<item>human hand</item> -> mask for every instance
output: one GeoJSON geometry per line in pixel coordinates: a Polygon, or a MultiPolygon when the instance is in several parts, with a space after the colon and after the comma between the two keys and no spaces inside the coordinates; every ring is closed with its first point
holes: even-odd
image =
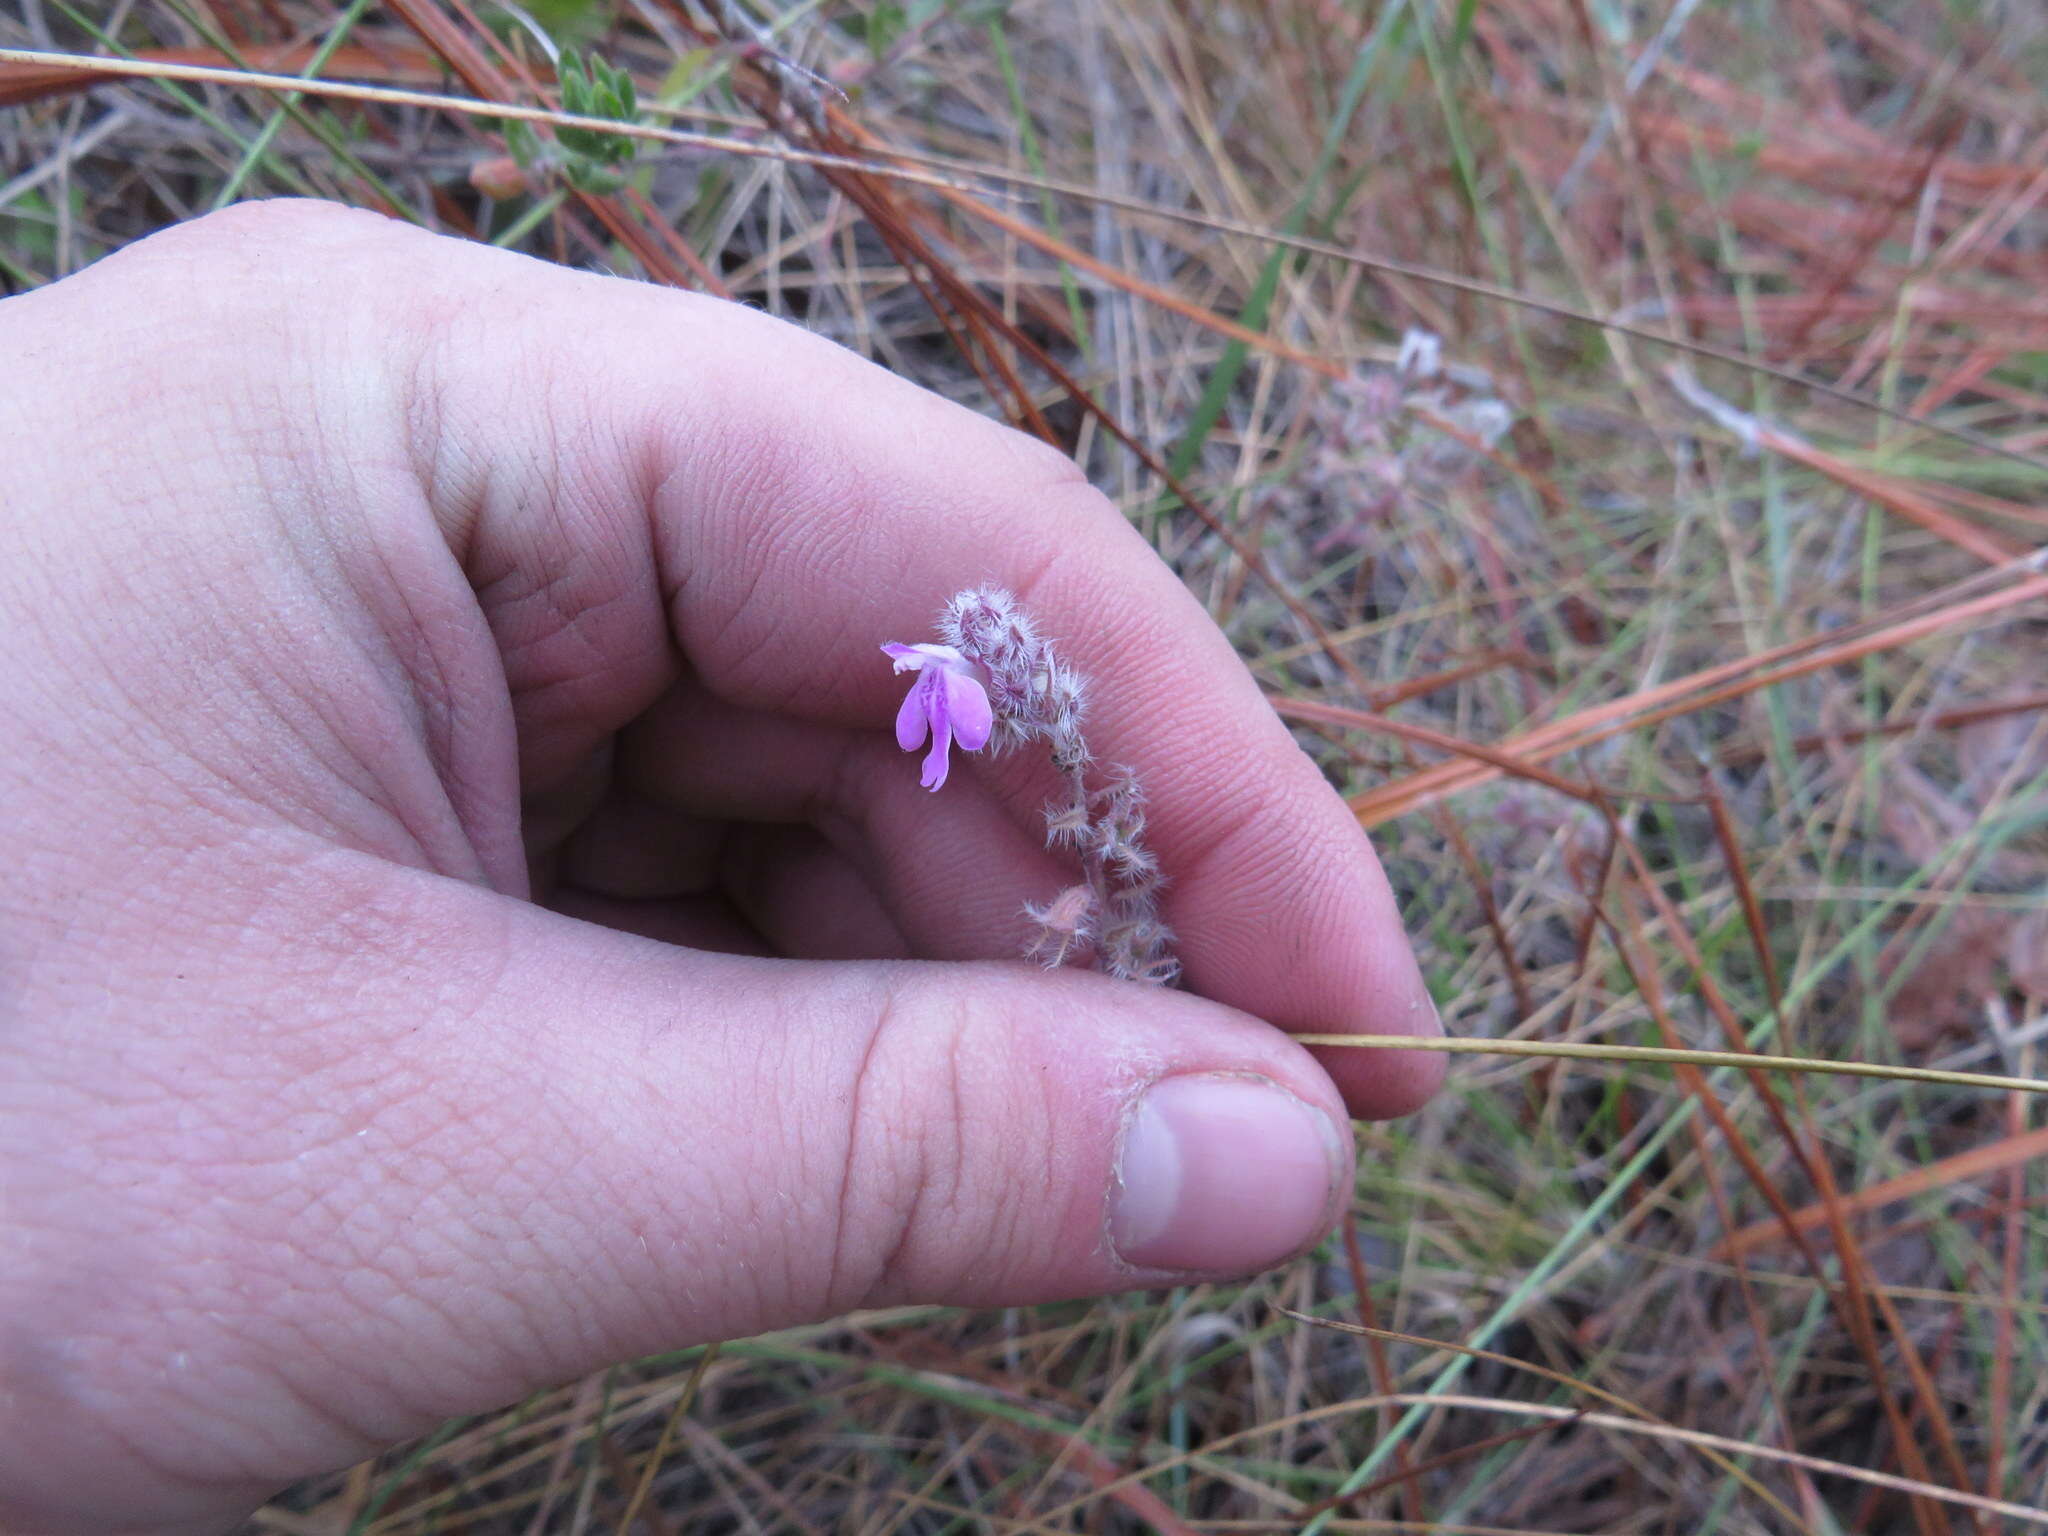
{"type": "Polygon", "coordinates": [[[0,1526],[21,1531],[213,1530],[284,1482],[619,1358],[902,1301],[1018,1303],[1256,1270],[1321,1237],[1351,1186],[1344,1113],[1401,1114],[1431,1092],[1440,1056],[1357,1052],[1319,1062],[1276,1029],[1434,1032],[1434,1016],[1365,839],[1179,581],[1061,456],[743,307],[560,270],[320,204],[267,204],[183,225],[0,311],[0,1434],[0,1526]],[[922,638],[949,593],[982,580],[1014,589],[1095,680],[1094,744],[1142,774],[1190,993],[1013,963],[1022,907],[1065,882],[1037,834],[1043,763],[970,758],[931,796],[889,732],[901,690],[877,644],[922,638]]]}

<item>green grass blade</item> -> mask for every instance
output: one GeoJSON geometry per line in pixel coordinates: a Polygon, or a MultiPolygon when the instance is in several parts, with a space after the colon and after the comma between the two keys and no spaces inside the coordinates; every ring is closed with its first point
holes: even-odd
{"type": "MultiPolygon", "coordinates": [[[[1360,46],[1306,182],[1281,228],[1286,236],[1300,235],[1312,206],[1335,163],[1346,134],[1388,44],[1407,11],[1406,0],[1393,0],[1382,14],[1377,25],[1360,46]]],[[[1169,458],[1168,468],[1175,479],[1183,478],[1194,465],[1222,413],[1249,353],[1244,342],[1231,341],[1208,378],[1186,429],[1169,458]]],[[[1250,329],[1263,327],[1290,253],[1281,246],[1269,254],[1247,303],[1237,319],[1250,329]]]]}

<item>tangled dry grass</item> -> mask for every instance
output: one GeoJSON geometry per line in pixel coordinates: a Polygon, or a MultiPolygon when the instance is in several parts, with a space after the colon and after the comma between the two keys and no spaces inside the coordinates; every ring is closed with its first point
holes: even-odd
{"type": "MultiPolygon", "coordinates": [[[[2048,1012],[2048,723],[2039,545],[2048,510],[2048,19],[2037,0],[1318,0],[696,3],[691,0],[120,0],[27,0],[0,16],[0,46],[298,73],[423,93],[411,100],[299,99],[219,81],[95,77],[15,60],[0,67],[0,276],[21,289],[235,195],[332,196],[563,261],[721,292],[769,308],[1070,449],[1203,597],[1379,840],[1454,1033],[1601,1043],[1692,1044],[2035,1075],[2048,1012]],[[508,162],[502,127],[433,102],[442,93],[548,108],[561,43],[625,68],[676,134],[645,142],[614,191],[508,162]]],[[[1329,1250],[1251,1284],[985,1315],[909,1310],[619,1367],[279,1498],[249,1528],[284,1533],[619,1531],[1971,1531],[2048,1525],[2048,1241],[2039,1163],[2048,1139],[2026,1100],[1963,1089],[1638,1065],[1470,1060],[1434,1108],[1366,1131],[1353,1219],[1329,1250]]]]}

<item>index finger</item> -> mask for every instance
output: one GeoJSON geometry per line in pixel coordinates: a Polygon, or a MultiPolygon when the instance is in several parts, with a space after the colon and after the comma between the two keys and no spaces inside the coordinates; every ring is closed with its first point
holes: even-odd
{"type": "MultiPolygon", "coordinates": [[[[1148,837],[1170,880],[1162,901],[1190,987],[1295,1032],[1436,1034],[1440,1026],[1375,855],[1357,821],[1282,724],[1216,624],[1124,516],[1058,452],[907,383],[819,338],[744,310],[704,301],[688,324],[715,363],[716,419],[695,421],[676,444],[681,460],[704,467],[668,481],[673,503],[656,506],[685,579],[673,626],[707,686],[744,704],[887,731],[908,680],[892,676],[878,644],[931,640],[934,615],[954,592],[988,582],[1007,588],[1089,683],[1085,735],[1098,758],[1133,768],[1147,792],[1148,837]]],[[[1322,1052],[1355,1112],[1376,1117],[1414,1109],[1437,1085],[1442,1058],[1434,1053],[1322,1052]]],[[[995,770],[1029,821],[1054,785],[1041,748],[1025,748],[1037,771],[995,770]]]]}

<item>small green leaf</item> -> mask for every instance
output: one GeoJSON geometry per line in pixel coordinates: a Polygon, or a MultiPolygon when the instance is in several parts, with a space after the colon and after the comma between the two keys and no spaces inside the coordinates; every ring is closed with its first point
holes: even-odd
{"type": "Polygon", "coordinates": [[[562,105],[564,110],[575,115],[592,115],[589,109],[592,103],[589,80],[579,56],[573,51],[563,50],[558,65],[558,75],[562,105]]]}
{"type": "Polygon", "coordinates": [[[563,167],[563,177],[572,186],[582,191],[599,195],[609,195],[622,189],[625,184],[624,172],[610,166],[589,161],[573,160],[563,167]]]}
{"type": "Polygon", "coordinates": [[[505,123],[504,140],[508,152],[523,169],[531,169],[541,158],[542,146],[538,135],[530,123],[522,119],[514,119],[505,123]]]}
{"type": "MultiPolygon", "coordinates": [[[[630,73],[595,55],[586,57],[564,49],[557,66],[563,111],[574,116],[626,122],[637,121],[637,91],[630,73]]],[[[594,190],[596,182],[613,180],[607,175],[597,174],[605,167],[623,165],[633,159],[639,146],[629,137],[585,128],[559,127],[556,140],[573,163],[564,172],[579,168],[588,173],[583,181],[571,181],[585,190],[594,190]]]]}

